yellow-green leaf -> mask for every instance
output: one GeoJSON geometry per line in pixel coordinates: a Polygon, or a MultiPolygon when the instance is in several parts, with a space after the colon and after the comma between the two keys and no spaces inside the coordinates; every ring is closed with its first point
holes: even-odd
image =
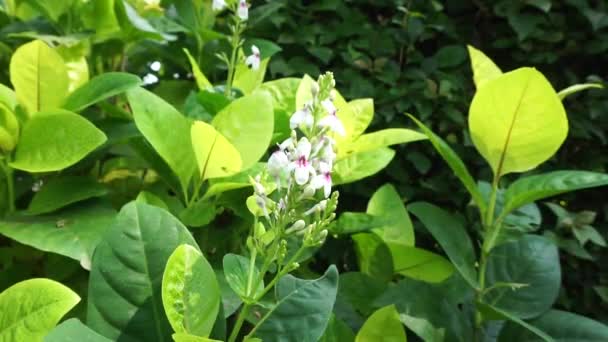
{"type": "Polygon", "coordinates": [[[260,87],[263,82],[266,72],[267,66],[271,58],[266,58],[262,60],[261,59],[259,68],[256,70],[249,68],[246,64],[242,63],[238,64],[235,71],[235,75],[233,85],[237,88],[241,90],[245,94],[250,94],[255,90],[260,87]]]}
{"type": "Polygon", "coordinates": [[[513,172],[524,172],[534,168],[552,156],[559,148],[567,136],[568,124],[566,114],[560,99],[551,85],[540,72],[532,68],[520,68],[490,81],[478,90],[472,102],[469,113],[469,128],[473,142],[477,149],[488,162],[497,177],[513,172]]]}
{"type": "Polygon", "coordinates": [[[487,82],[496,78],[503,74],[499,67],[488,57],[481,51],[469,45],[467,46],[471,61],[471,66],[473,71],[474,77],[474,81],[478,89],[487,82]]]}
{"type": "Polygon", "coordinates": [[[30,115],[45,109],[59,108],[63,102],[68,92],[69,80],[67,68],[61,56],[54,50],[45,43],[39,40],[34,41],[23,45],[16,50],[11,59],[10,66],[10,79],[15,89],[18,101],[25,107],[30,115]]]}
{"type": "Polygon", "coordinates": [[[192,71],[199,90],[203,90],[214,87],[211,83],[203,73],[200,68],[197,62],[191,54],[188,49],[184,48],[183,50],[185,54],[186,54],[191,65],[192,71]]]}
{"type": "Polygon", "coordinates": [[[202,121],[197,121],[192,125],[191,132],[192,142],[199,170],[200,177],[204,179],[224,177],[234,174],[240,171],[242,164],[241,156],[236,148],[220,133],[212,126],[202,121]]]}
{"type": "Polygon", "coordinates": [[[393,304],[379,309],[372,314],[363,325],[355,338],[355,342],[405,342],[407,340],[403,326],[399,318],[399,314],[393,304]]]}

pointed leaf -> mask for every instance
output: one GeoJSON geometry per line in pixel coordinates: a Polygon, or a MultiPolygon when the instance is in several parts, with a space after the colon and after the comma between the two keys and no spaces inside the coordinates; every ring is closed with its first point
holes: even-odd
{"type": "Polygon", "coordinates": [[[439,283],[450,277],[454,272],[454,266],[448,260],[441,256],[420,248],[410,247],[400,245],[388,244],[389,248],[393,257],[394,272],[415,279],[425,281],[431,283],[439,283]]]}
{"type": "Polygon", "coordinates": [[[385,184],[374,193],[368,203],[367,210],[367,214],[378,216],[384,216],[393,223],[373,229],[372,232],[382,238],[383,242],[398,244],[406,246],[414,246],[415,242],[414,229],[404,204],[403,200],[392,184],[385,184]]]}
{"type": "Polygon", "coordinates": [[[351,154],[373,150],[383,147],[388,147],[394,145],[418,141],[427,139],[426,135],[409,129],[392,128],[361,135],[352,142],[346,142],[338,146],[338,159],[341,159],[351,154]]]}
{"type": "Polygon", "coordinates": [[[250,94],[261,86],[265,77],[266,71],[270,58],[265,58],[260,61],[259,69],[255,70],[251,69],[247,65],[243,63],[239,63],[236,68],[235,73],[233,85],[242,91],[246,95],[250,94]]]}
{"type": "Polygon", "coordinates": [[[28,120],[22,129],[21,136],[15,152],[15,156],[11,165],[14,168],[30,172],[48,172],[62,170],[76,163],[105,142],[107,139],[104,133],[87,120],[77,114],[63,110],[55,110],[40,113],[28,120]]]}
{"type": "Polygon", "coordinates": [[[332,315],[325,331],[319,342],[354,342],[355,335],[349,326],[333,314],[332,315]]]}
{"type": "Polygon", "coordinates": [[[603,88],[603,85],[595,83],[587,83],[583,84],[578,84],[570,86],[558,92],[558,95],[561,100],[563,100],[568,96],[573,94],[587,89],[596,88],[603,88]]]}
{"type": "Polygon", "coordinates": [[[357,342],[403,342],[407,341],[404,329],[399,317],[399,314],[393,304],[379,309],[372,314],[366,321],[357,334],[355,340],[357,342]]]}
{"type": "Polygon", "coordinates": [[[474,145],[490,165],[496,177],[513,172],[524,172],[534,168],[552,156],[565,140],[568,130],[568,122],[563,105],[552,86],[540,72],[531,68],[521,68],[505,74],[489,82],[478,90],[472,101],[469,112],[469,128],[474,145]]]}
{"type": "Polygon", "coordinates": [[[76,318],[71,318],[58,325],[44,338],[44,342],[110,342],[110,340],[100,335],[85,325],[79,320],[76,318]]]}
{"type": "Polygon", "coordinates": [[[399,316],[401,321],[406,327],[412,331],[425,342],[443,342],[445,338],[445,330],[441,328],[439,329],[435,328],[431,323],[424,319],[415,317],[405,314],[400,314],[399,316]]]}
{"type": "Polygon", "coordinates": [[[385,147],[369,151],[353,154],[336,162],[332,173],[333,183],[336,185],[350,183],[373,175],[385,168],[391,161],[396,152],[389,148],[385,147]]]}
{"type": "Polygon", "coordinates": [[[55,178],[45,183],[43,187],[35,194],[31,201],[27,211],[31,215],[37,215],[51,212],[77,202],[96,197],[100,197],[106,195],[108,191],[103,185],[91,178],[78,176],[66,176],[55,178]]]}
{"type": "MultiPolygon", "coordinates": [[[[551,342],[554,340],[544,332],[533,325],[523,320],[504,311],[483,303],[477,303],[481,310],[485,311],[504,320],[517,324],[519,328],[524,328],[528,332],[532,333],[537,340],[541,341],[551,342]]],[[[518,341],[520,339],[514,339],[518,341]]]]}
{"type": "Polygon", "coordinates": [[[191,128],[191,132],[192,144],[198,165],[199,175],[203,180],[212,178],[225,177],[238,173],[240,171],[242,163],[239,152],[227,139],[212,126],[202,121],[195,121],[191,128]]]}
{"type": "Polygon", "coordinates": [[[98,75],[71,93],[65,101],[63,108],[76,112],[78,112],[92,105],[114,96],[122,93],[141,84],[140,78],[132,74],[116,72],[111,72],[98,75]]]}
{"type": "MultiPolygon", "coordinates": [[[[258,296],[263,292],[264,286],[263,278],[258,284],[257,289],[248,289],[249,283],[250,262],[249,259],[239,255],[231,254],[226,254],[223,259],[223,270],[227,282],[234,292],[242,299],[254,298],[258,296]]],[[[251,280],[252,282],[260,280],[260,271],[254,266],[253,275],[251,280]]]]}
{"type": "Polygon", "coordinates": [[[473,71],[475,84],[478,89],[488,82],[502,75],[503,74],[499,67],[496,66],[494,62],[481,51],[472,46],[468,45],[467,46],[471,62],[471,66],[473,71]]]}
{"type": "Polygon", "coordinates": [[[200,69],[199,65],[191,54],[188,49],[184,48],[183,50],[187,57],[190,63],[195,80],[200,91],[201,90],[205,90],[209,88],[213,88],[213,86],[207,78],[200,69]]]}

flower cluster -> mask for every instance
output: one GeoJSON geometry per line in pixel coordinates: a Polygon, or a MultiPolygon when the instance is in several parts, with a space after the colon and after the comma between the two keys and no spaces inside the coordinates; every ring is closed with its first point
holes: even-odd
{"type": "Polygon", "coordinates": [[[312,99],[294,113],[289,121],[292,129],[291,137],[279,144],[277,150],[269,157],[264,176],[272,180],[272,185],[263,186],[260,175],[252,180],[255,202],[266,222],[259,222],[248,244],[262,253],[274,241],[284,241],[276,245],[279,256],[285,254],[280,252],[280,246],[286,246],[285,238],[292,236],[301,237],[303,246],[312,247],[323,243],[328,233],[327,227],[334,219],[338,196],[337,192],[332,192],[332,171],[336,157],[334,135],[344,135],[344,127],[337,116],[337,110],[333,103],[335,82],[331,73],[327,73],[319,77],[318,81],[311,84],[312,99]]]}

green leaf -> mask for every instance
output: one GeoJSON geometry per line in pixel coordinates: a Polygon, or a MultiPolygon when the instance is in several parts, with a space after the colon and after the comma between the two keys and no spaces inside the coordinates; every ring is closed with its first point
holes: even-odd
{"type": "Polygon", "coordinates": [[[27,112],[31,115],[40,111],[59,108],[67,95],[68,91],[69,80],[67,70],[64,62],[59,54],[45,43],[39,40],[36,40],[19,47],[12,56],[10,63],[10,78],[15,90],[18,101],[26,108],[27,112]]]}
{"type": "MultiPolygon", "coordinates": [[[[573,342],[577,341],[596,342],[604,341],[608,340],[608,326],[583,316],[568,312],[556,310],[551,310],[530,321],[530,324],[545,332],[556,340],[562,342],[573,342]]],[[[501,331],[499,337],[499,341],[537,342],[542,340],[529,331],[511,323],[507,323],[501,331]]]]}
{"type": "Polygon", "coordinates": [[[473,71],[475,84],[478,89],[488,82],[496,78],[497,78],[503,74],[499,67],[496,66],[494,62],[481,51],[470,45],[467,45],[468,50],[471,62],[471,66],[473,71]]]}
{"type": "Polygon", "coordinates": [[[66,98],[63,108],[76,112],[78,112],[92,105],[116,95],[120,94],[140,85],[141,81],[139,77],[132,74],[116,72],[109,72],[97,76],[77,89],[66,98]]]}
{"type": "Polygon", "coordinates": [[[417,202],[408,206],[408,210],[420,220],[441,246],[464,279],[474,288],[478,288],[477,279],[477,273],[474,266],[476,262],[473,245],[467,233],[465,228],[459,220],[451,214],[434,205],[424,202],[417,202]]]}
{"type": "Polygon", "coordinates": [[[375,174],[385,168],[391,161],[396,152],[389,148],[384,147],[379,149],[353,154],[336,162],[332,173],[333,183],[336,185],[351,183],[375,174]]]}
{"type": "Polygon", "coordinates": [[[19,139],[19,122],[13,110],[9,108],[6,104],[0,102],[0,130],[2,131],[2,135],[0,137],[0,147],[5,151],[12,151],[15,147],[19,139]]]}
{"type": "Polygon", "coordinates": [[[101,197],[107,194],[107,190],[103,185],[88,177],[74,176],[66,176],[52,179],[43,185],[40,191],[35,194],[31,201],[27,211],[31,215],[37,215],[51,212],[77,202],[96,197],[101,197]]]}
{"type": "Polygon", "coordinates": [[[27,121],[22,130],[21,137],[16,149],[14,159],[10,165],[14,168],[30,172],[48,172],[62,170],[78,162],[88,154],[103,144],[107,139],[104,133],[87,120],[77,114],[62,110],[55,110],[38,114],[27,121]]]}
{"type": "Polygon", "coordinates": [[[399,314],[393,304],[379,309],[372,314],[366,321],[357,334],[355,340],[357,342],[403,342],[407,341],[403,326],[399,318],[399,314]]]}
{"type": "Polygon", "coordinates": [[[9,109],[14,110],[17,104],[17,100],[16,95],[14,91],[8,87],[2,84],[0,84],[0,103],[2,103],[6,105],[9,109]]]}
{"type": "Polygon", "coordinates": [[[571,170],[573,171],[556,171],[543,174],[524,177],[519,179],[509,186],[505,194],[505,198],[504,207],[501,214],[503,216],[516,209],[526,204],[545,198],[572,191],[608,185],[608,174],[597,173],[593,172],[571,170]]]}
{"type": "Polygon", "coordinates": [[[180,212],[179,217],[182,222],[187,226],[192,227],[200,227],[208,225],[215,218],[218,213],[218,209],[214,203],[210,201],[205,199],[201,199],[196,202],[192,205],[186,208],[180,212]]]}
{"type": "Polygon", "coordinates": [[[407,328],[411,330],[419,337],[426,342],[443,342],[445,338],[445,330],[436,328],[430,323],[427,320],[415,317],[405,314],[400,314],[399,317],[401,321],[407,328]]]}
{"type": "Polygon", "coordinates": [[[333,314],[332,315],[326,329],[323,335],[318,342],[354,342],[355,336],[353,332],[349,326],[333,314]]]}
{"type": "Polygon", "coordinates": [[[346,234],[351,234],[369,231],[373,229],[382,227],[394,223],[391,219],[385,216],[378,216],[355,212],[344,212],[339,216],[334,225],[330,226],[330,232],[333,234],[337,234],[341,235],[346,234]]]}
{"type": "Polygon", "coordinates": [[[217,340],[216,340],[205,337],[202,337],[188,334],[184,333],[176,333],[172,335],[172,337],[174,342],[222,342],[217,340]]]}
{"type": "Polygon", "coordinates": [[[195,173],[197,166],[190,135],[191,127],[191,122],[169,104],[154,94],[142,88],[136,88],[128,91],[127,96],[132,109],[135,122],[138,128],[149,142],[177,176],[184,191],[188,188],[189,181],[195,173]]]}
{"type": "Polygon", "coordinates": [[[205,90],[214,87],[211,83],[203,73],[200,69],[198,64],[187,48],[182,49],[187,56],[190,63],[195,80],[200,91],[201,90],[205,90]]]}
{"type": "Polygon", "coordinates": [[[375,234],[367,233],[360,233],[352,236],[352,238],[355,243],[355,251],[357,256],[359,268],[361,272],[376,278],[388,281],[393,278],[394,268],[392,261],[392,256],[391,251],[388,246],[384,243],[380,237],[375,234]]]}
{"type": "Polygon", "coordinates": [[[209,187],[202,199],[208,199],[227,191],[248,187],[252,187],[249,177],[254,177],[262,173],[266,168],[266,163],[256,163],[254,166],[237,174],[227,177],[211,179],[209,182],[209,187]]]}
{"type": "Polygon", "coordinates": [[[465,187],[471,196],[473,200],[483,214],[486,209],[486,203],[475,182],[464,163],[450,146],[442,139],[431,131],[428,127],[411,115],[407,114],[419,127],[426,135],[434,147],[465,187]]]}
{"type": "Polygon", "coordinates": [[[338,160],[355,153],[365,152],[388,146],[423,140],[428,139],[425,135],[415,131],[407,129],[392,128],[378,131],[371,133],[361,135],[353,141],[343,143],[338,146],[338,160]]]}
{"type": "Polygon", "coordinates": [[[241,169],[242,163],[241,156],[236,148],[220,133],[212,126],[201,121],[195,121],[191,128],[192,145],[198,166],[199,174],[200,179],[204,180],[212,178],[225,177],[238,173],[241,169]]]}
{"type": "MultiPolygon", "coordinates": [[[[545,341],[550,342],[554,340],[543,331],[525,321],[506,312],[489,305],[482,303],[476,303],[481,311],[504,320],[515,323],[521,328],[525,328],[527,332],[531,332],[537,338],[541,341],[545,341]]],[[[518,341],[520,339],[514,339],[518,341]]]]}
{"type": "MultiPolygon", "coordinates": [[[[239,255],[229,253],[224,256],[223,261],[223,269],[225,277],[229,285],[236,294],[243,300],[255,298],[259,296],[263,292],[264,286],[263,278],[258,284],[257,288],[253,289],[254,288],[249,289],[249,279],[250,263],[249,259],[239,255]]],[[[254,264],[253,276],[251,280],[252,284],[260,279],[260,272],[254,264]]]]}
{"type": "Polygon", "coordinates": [[[93,252],[105,233],[113,222],[116,214],[114,210],[104,205],[90,205],[68,210],[63,210],[49,216],[13,218],[0,221],[0,234],[4,235],[23,244],[28,245],[40,250],[60,254],[78,261],[86,269],[90,269],[93,252]]]}
{"type": "Polygon", "coordinates": [[[280,142],[289,137],[291,130],[289,123],[290,117],[296,110],[295,104],[296,100],[296,93],[301,80],[297,78],[283,78],[277,80],[266,82],[261,85],[260,89],[268,92],[272,97],[274,113],[274,133],[273,142],[280,142]]]}
{"type": "Polygon", "coordinates": [[[573,94],[587,89],[596,88],[603,88],[603,85],[595,83],[587,83],[583,84],[576,84],[568,87],[558,92],[558,97],[562,100],[563,100],[568,96],[573,94]]]}
{"type": "Polygon", "coordinates": [[[162,299],[165,312],[174,331],[178,333],[186,333],[199,336],[208,336],[212,330],[213,326],[218,315],[221,300],[219,286],[212,267],[198,249],[190,245],[185,244],[178,247],[170,256],[163,275],[162,286],[162,299]]]}
{"type": "Polygon", "coordinates": [[[244,170],[254,165],[264,154],[268,148],[273,134],[274,113],[270,94],[264,91],[259,91],[252,94],[239,98],[226,107],[216,115],[211,124],[232,143],[240,153],[242,160],[242,169],[244,170]]]}
{"type": "Polygon", "coordinates": [[[348,110],[352,115],[342,122],[344,123],[346,133],[349,132],[350,139],[356,139],[362,135],[370,124],[374,116],[374,101],[370,98],[365,98],[363,99],[357,99],[347,103],[348,110]]]}
{"type": "Polygon", "coordinates": [[[450,277],[454,272],[454,266],[447,260],[441,256],[425,250],[413,247],[409,247],[398,245],[388,244],[389,248],[393,257],[394,272],[415,279],[433,283],[439,283],[450,277]]]}
{"type": "Polygon", "coordinates": [[[557,248],[551,241],[543,237],[530,235],[526,235],[515,241],[507,242],[492,249],[488,257],[486,277],[486,288],[488,289],[483,297],[483,302],[519,318],[530,318],[538,315],[549,309],[556,300],[561,284],[561,272],[557,248]],[[515,289],[508,287],[491,287],[503,283],[509,283],[526,284],[526,286],[515,289]]]}
{"type": "Polygon", "coordinates": [[[260,324],[254,336],[260,338],[265,342],[290,341],[317,341],[322,335],[328,323],[336,297],[338,282],[338,271],[332,264],[321,278],[313,280],[299,280],[289,275],[280,280],[277,286],[280,299],[276,306],[272,308],[267,319],[260,324]]]}
{"type": "Polygon", "coordinates": [[[478,90],[472,101],[469,112],[469,127],[473,144],[490,165],[496,177],[515,172],[523,172],[533,169],[553,155],[565,140],[568,130],[568,122],[563,105],[552,86],[542,74],[533,68],[522,68],[506,73],[488,83],[478,90]]]}
{"type": "Polygon", "coordinates": [[[147,204],[159,207],[168,211],[170,211],[168,206],[167,205],[161,198],[150,192],[146,191],[143,191],[138,194],[136,201],[147,204]]]}
{"type": "Polygon", "coordinates": [[[340,274],[338,296],[343,298],[362,314],[366,315],[374,311],[375,308],[374,303],[375,299],[379,297],[387,287],[387,283],[382,280],[360,272],[348,272],[340,274]]]}
{"type": "Polygon", "coordinates": [[[98,246],[93,257],[92,267],[89,280],[87,323],[93,329],[108,338],[115,339],[119,337],[121,341],[168,341],[171,335],[171,328],[163,310],[161,294],[161,282],[166,263],[175,249],[182,244],[197,245],[186,228],[178,220],[162,209],[137,202],[132,202],[124,206],[102,241],[98,246]]]}
{"type": "Polygon", "coordinates": [[[239,89],[246,95],[250,94],[256,90],[262,85],[270,58],[265,58],[260,61],[259,69],[255,70],[248,67],[245,63],[241,63],[237,64],[234,77],[233,86],[239,89]]]}
{"type": "Polygon", "coordinates": [[[100,335],[85,325],[79,320],[76,318],[71,318],[58,325],[44,338],[44,342],[110,342],[110,340],[100,335]]]}
{"type": "Polygon", "coordinates": [[[380,237],[384,242],[397,244],[405,246],[414,246],[415,242],[414,229],[404,204],[403,200],[392,184],[386,184],[381,187],[373,194],[368,203],[366,212],[370,215],[383,216],[393,223],[372,229],[372,232],[380,237]]]}
{"type": "Polygon", "coordinates": [[[59,283],[51,280],[38,278],[28,280],[15,284],[0,294],[0,341],[40,341],[49,333],[64,315],[68,312],[80,301],[80,297],[70,289],[59,283]]]}

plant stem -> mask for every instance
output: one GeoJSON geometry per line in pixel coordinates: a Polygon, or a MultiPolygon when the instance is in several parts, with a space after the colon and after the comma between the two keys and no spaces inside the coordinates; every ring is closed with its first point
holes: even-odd
{"type": "Polygon", "coordinates": [[[238,50],[240,46],[241,21],[241,20],[237,18],[236,21],[232,37],[231,42],[232,49],[230,62],[228,66],[228,74],[225,89],[225,96],[230,98],[232,85],[236,67],[236,60],[238,56],[238,50]]]}
{"type": "Polygon", "coordinates": [[[3,162],[1,166],[4,172],[7,183],[7,198],[9,209],[9,213],[16,211],[15,204],[15,194],[14,187],[13,172],[12,168],[8,165],[9,161],[7,158],[6,162],[3,162]]]}
{"type": "Polygon", "coordinates": [[[286,274],[292,270],[289,266],[296,261],[305,249],[304,245],[302,245],[290,259],[287,263],[284,264],[288,267],[285,267],[279,272],[276,275],[260,294],[254,298],[255,302],[259,301],[265,294],[269,292],[280,279],[286,274]]]}
{"type": "Polygon", "coordinates": [[[237,318],[237,320],[229,337],[228,342],[234,342],[238,336],[238,335],[246,317],[247,316],[252,305],[250,304],[244,303],[244,304],[237,318]]]}

